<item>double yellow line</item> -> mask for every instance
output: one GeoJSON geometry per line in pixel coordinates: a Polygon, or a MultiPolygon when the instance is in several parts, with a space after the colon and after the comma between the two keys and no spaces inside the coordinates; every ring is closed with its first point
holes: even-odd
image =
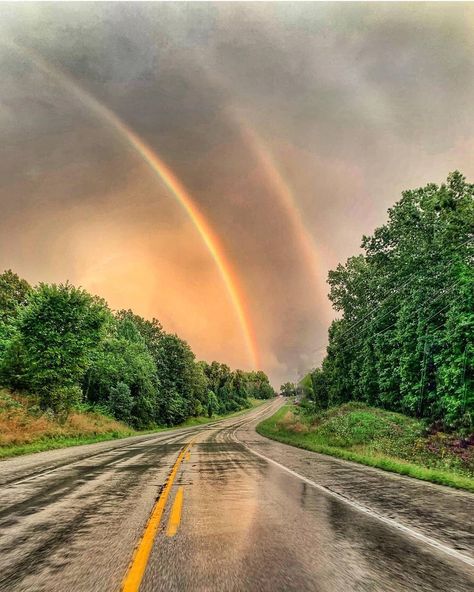
{"type": "MultiPolygon", "coordinates": [[[[138,592],[139,588],[141,584],[152,548],[169,495],[180,466],[185,456],[189,459],[190,449],[195,438],[182,448],[174,464],[164,487],[152,510],[150,517],[146,526],[142,537],[137,546],[128,570],[122,585],[121,592],[138,592]]],[[[183,498],[183,488],[180,487],[176,496],[171,513],[170,520],[167,531],[167,536],[172,536],[176,533],[180,520],[183,498]]]]}

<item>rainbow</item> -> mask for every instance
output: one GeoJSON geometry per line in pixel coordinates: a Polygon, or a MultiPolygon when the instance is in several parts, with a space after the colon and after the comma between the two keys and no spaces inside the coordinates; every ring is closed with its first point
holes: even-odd
{"type": "Polygon", "coordinates": [[[126,143],[132,147],[149,166],[153,172],[163,183],[188,215],[207,248],[218,270],[236,314],[247,349],[250,362],[253,368],[259,368],[259,358],[257,341],[249,314],[246,309],[245,298],[236,275],[224,252],[219,240],[185,188],[172,171],[147,143],[132,130],[112,111],[83,89],[71,78],[45,61],[30,50],[10,42],[8,44],[21,54],[25,55],[33,64],[63,86],[84,105],[98,117],[112,127],[126,143]]]}
{"type": "Polygon", "coordinates": [[[300,246],[303,252],[315,286],[324,303],[326,299],[326,286],[321,276],[321,266],[318,254],[317,246],[311,234],[308,230],[303,220],[295,198],[289,185],[281,173],[270,150],[254,129],[250,127],[247,123],[234,109],[231,116],[234,120],[244,141],[255,157],[274,194],[278,199],[295,231],[295,235],[299,238],[300,246]]]}
{"type": "MultiPolygon", "coordinates": [[[[297,201],[290,186],[281,173],[272,153],[254,126],[250,126],[242,111],[234,105],[227,105],[223,110],[228,118],[239,132],[246,145],[257,161],[261,171],[265,177],[294,230],[311,276],[313,284],[323,303],[327,301],[326,285],[321,275],[321,269],[320,258],[318,254],[318,248],[301,215],[297,201]]],[[[195,64],[199,67],[206,76],[209,82],[216,87],[230,91],[229,86],[217,72],[211,68],[202,54],[196,53],[193,56],[195,64]]],[[[328,316],[328,320],[332,320],[332,316],[328,316]]]]}

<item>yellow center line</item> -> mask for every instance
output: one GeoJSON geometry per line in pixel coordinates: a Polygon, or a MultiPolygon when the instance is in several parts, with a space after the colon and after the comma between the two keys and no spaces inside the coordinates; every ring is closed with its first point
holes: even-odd
{"type": "Polygon", "coordinates": [[[181,520],[181,516],[183,501],[183,488],[181,485],[178,489],[171,511],[166,534],[169,538],[175,535],[178,529],[181,520]]]}
{"type": "Polygon", "coordinates": [[[185,460],[188,461],[190,460],[190,450],[188,450],[185,457],[185,460]]]}
{"type": "Polygon", "coordinates": [[[121,588],[121,592],[138,592],[148,561],[166,504],[171,489],[173,485],[174,480],[185,455],[189,449],[192,443],[188,443],[180,452],[175,462],[164,487],[152,510],[151,514],[142,537],[137,546],[121,588]]]}

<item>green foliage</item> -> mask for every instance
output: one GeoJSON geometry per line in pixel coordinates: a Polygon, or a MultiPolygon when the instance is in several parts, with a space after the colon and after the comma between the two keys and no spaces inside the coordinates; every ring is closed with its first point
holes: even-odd
{"type": "Polygon", "coordinates": [[[227,365],[216,362],[209,364],[202,362],[202,366],[207,383],[208,395],[212,400],[212,412],[216,413],[214,396],[217,402],[218,413],[230,413],[250,406],[249,398],[256,399],[266,399],[274,396],[274,392],[265,373],[261,371],[251,372],[246,372],[239,370],[232,372],[227,365]]]}
{"type": "Polygon", "coordinates": [[[318,436],[331,446],[342,447],[355,447],[363,445],[370,446],[375,442],[379,444],[388,440],[393,436],[400,438],[402,432],[409,432],[411,443],[415,442],[416,437],[421,436],[424,427],[421,423],[399,414],[381,411],[362,405],[346,404],[329,413],[321,413],[317,420],[317,428],[318,436]]]}
{"type": "Polygon", "coordinates": [[[313,397],[318,409],[352,400],[357,400],[433,421],[442,420],[446,425],[472,427],[474,420],[473,344],[474,328],[474,269],[473,265],[474,185],[466,183],[461,174],[456,172],[449,176],[446,184],[439,187],[433,184],[404,193],[402,198],[389,212],[389,222],[361,241],[364,254],[353,257],[329,273],[330,295],[334,308],[343,315],[330,326],[327,354],[321,368],[312,373],[313,397]]]}
{"type": "Polygon", "coordinates": [[[458,436],[439,433],[434,435],[427,433],[424,422],[404,415],[371,407],[361,403],[352,402],[317,413],[309,412],[303,408],[284,405],[276,414],[260,423],[256,428],[259,433],[276,440],[302,448],[436,483],[474,491],[474,447],[464,447],[458,436]]]}
{"type": "Polygon", "coordinates": [[[31,289],[28,283],[10,270],[7,270],[0,275],[0,365],[2,364],[2,360],[9,343],[13,337],[15,332],[15,322],[22,308],[26,305],[31,289]]]}
{"type": "Polygon", "coordinates": [[[194,413],[194,399],[204,395],[200,391],[199,375],[195,363],[195,356],[188,344],[176,335],[170,334],[164,334],[160,341],[160,346],[156,356],[156,363],[161,385],[158,412],[161,419],[168,425],[179,424],[194,413]]]}
{"type": "Polygon", "coordinates": [[[275,392],[271,386],[268,377],[263,371],[247,372],[248,390],[249,396],[256,399],[269,399],[275,396],[275,392]]]}
{"type": "Polygon", "coordinates": [[[137,326],[132,318],[120,316],[114,317],[109,314],[106,330],[100,343],[93,353],[91,365],[83,380],[83,387],[87,400],[94,403],[102,404],[109,408],[115,418],[128,422],[136,427],[144,427],[154,421],[154,407],[157,385],[156,369],[153,359],[137,326]]]}
{"type": "Polygon", "coordinates": [[[313,399],[314,395],[313,391],[312,378],[311,373],[308,373],[300,380],[296,388],[297,392],[301,393],[305,397],[309,399],[313,399]]]}
{"type": "Polygon", "coordinates": [[[322,369],[316,369],[310,374],[311,378],[312,390],[313,394],[312,399],[314,406],[316,410],[324,409],[328,407],[328,389],[326,381],[326,375],[322,369]]]}
{"type": "Polygon", "coordinates": [[[210,418],[214,415],[218,413],[219,407],[219,402],[216,396],[212,391],[208,391],[207,412],[208,417],[210,418]]]}
{"type": "Polygon", "coordinates": [[[132,412],[134,405],[134,401],[129,386],[123,382],[118,382],[115,386],[111,386],[108,403],[108,407],[114,417],[129,424],[132,423],[132,412]]]}
{"type": "Polygon", "coordinates": [[[293,396],[296,394],[296,385],[290,382],[285,382],[287,383],[282,384],[280,388],[280,393],[283,395],[288,397],[293,396]]]}
{"type": "Polygon", "coordinates": [[[66,418],[70,410],[81,402],[82,398],[82,390],[78,385],[72,384],[66,384],[68,385],[59,386],[44,391],[41,400],[42,407],[50,410],[62,419],[66,418]]]}
{"type": "Polygon", "coordinates": [[[190,346],[176,335],[166,333],[157,319],[149,321],[128,310],[112,313],[104,301],[70,285],[40,285],[32,290],[25,281],[10,271],[0,274],[0,384],[25,392],[38,398],[41,407],[63,421],[71,409],[97,409],[136,428],[143,428],[159,425],[175,425],[204,414],[211,416],[239,411],[251,405],[249,397],[266,398],[274,395],[267,376],[262,372],[231,371],[225,364],[197,362],[190,346]]]}
{"type": "Polygon", "coordinates": [[[24,307],[27,303],[31,288],[28,283],[10,270],[7,270],[0,275],[0,323],[7,323],[17,316],[21,307],[24,307]]]}
{"type": "Polygon", "coordinates": [[[30,293],[28,305],[21,310],[15,324],[15,333],[7,347],[2,366],[2,374],[7,385],[23,388],[40,395],[41,407],[63,412],[79,398],[77,388],[85,372],[91,363],[93,351],[100,341],[107,314],[105,303],[82,290],[67,284],[50,286],[42,284],[30,293]],[[64,397],[64,403],[59,403],[61,392],[64,397]]]}
{"type": "Polygon", "coordinates": [[[233,375],[230,369],[227,365],[213,361],[211,364],[203,363],[203,368],[207,381],[208,389],[216,396],[218,403],[218,413],[228,413],[236,410],[240,408],[239,403],[234,399],[233,382],[233,375]]]}

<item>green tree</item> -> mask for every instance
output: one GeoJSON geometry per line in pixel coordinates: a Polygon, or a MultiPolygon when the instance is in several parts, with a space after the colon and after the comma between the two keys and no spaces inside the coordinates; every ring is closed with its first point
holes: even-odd
{"type": "Polygon", "coordinates": [[[30,285],[24,280],[10,270],[7,270],[0,275],[0,366],[2,357],[15,332],[15,325],[18,315],[22,308],[26,306],[31,289],[30,285]]]}
{"type": "Polygon", "coordinates": [[[115,418],[130,424],[134,423],[132,414],[135,403],[129,386],[123,382],[119,382],[114,386],[110,386],[109,398],[107,402],[107,406],[115,418]]]}
{"type": "Polygon", "coordinates": [[[41,406],[57,412],[64,412],[80,399],[79,383],[92,361],[92,353],[100,341],[107,318],[107,309],[104,302],[82,290],[68,284],[54,285],[39,284],[41,285],[30,293],[28,305],[20,311],[16,325],[17,333],[10,343],[3,361],[3,376],[15,386],[21,386],[40,396],[41,406]],[[21,359],[21,367],[18,369],[17,361],[21,359]]]}
{"type": "Polygon", "coordinates": [[[219,410],[219,402],[216,396],[213,391],[208,391],[207,412],[208,417],[210,418],[217,414],[219,410]]]}
{"type": "Polygon", "coordinates": [[[270,383],[268,377],[263,371],[259,370],[260,371],[250,372],[248,373],[249,391],[250,396],[254,398],[261,399],[269,399],[276,395],[270,383]]]}
{"type": "Polygon", "coordinates": [[[295,384],[290,382],[285,382],[287,383],[282,384],[280,388],[280,393],[283,395],[288,397],[293,396],[296,394],[296,388],[295,384]]]}
{"type": "Polygon", "coordinates": [[[330,328],[327,356],[322,365],[322,372],[313,373],[319,386],[312,385],[320,394],[325,392],[328,404],[336,404],[355,399],[432,420],[442,420],[448,425],[472,422],[472,355],[469,355],[474,333],[473,271],[474,186],[467,183],[459,172],[450,174],[446,184],[439,186],[430,184],[423,188],[404,192],[402,198],[388,213],[388,222],[361,240],[364,253],[352,258],[329,273],[330,295],[334,308],[343,314],[330,328]]]}
{"type": "Polygon", "coordinates": [[[194,401],[197,396],[197,390],[201,387],[196,383],[200,372],[196,369],[195,356],[188,344],[176,335],[165,333],[161,338],[156,358],[157,370],[160,381],[160,393],[158,401],[158,415],[161,420],[168,425],[173,425],[183,421],[193,413],[195,409],[194,401]]]}
{"type": "Polygon", "coordinates": [[[143,428],[157,420],[156,412],[159,382],[154,361],[134,317],[120,314],[115,317],[109,312],[108,321],[102,339],[92,356],[92,362],[83,381],[83,388],[87,400],[92,403],[107,406],[116,418],[126,421],[137,427],[143,428]]]}
{"type": "Polygon", "coordinates": [[[0,275],[0,383],[39,396],[41,407],[51,409],[62,418],[84,398],[89,405],[107,409],[113,416],[138,428],[159,424],[174,425],[191,416],[223,414],[250,406],[248,395],[264,398],[274,395],[268,379],[263,372],[232,371],[226,364],[197,362],[190,346],[176,335],[166,333],[157,319],[149,321],[128,310],[112,313],[104,301],[68,284],[40,286],[33,290],[12,271],[0,275]]]}
{"type": "Polygon", "coordinates": [[[16,274],[10,270],[5,270],[0,276],[0,322],[9,322],[18,315],[20,308],[26,306],[31,289],[27,281],[21,278],[16,274]]]}

